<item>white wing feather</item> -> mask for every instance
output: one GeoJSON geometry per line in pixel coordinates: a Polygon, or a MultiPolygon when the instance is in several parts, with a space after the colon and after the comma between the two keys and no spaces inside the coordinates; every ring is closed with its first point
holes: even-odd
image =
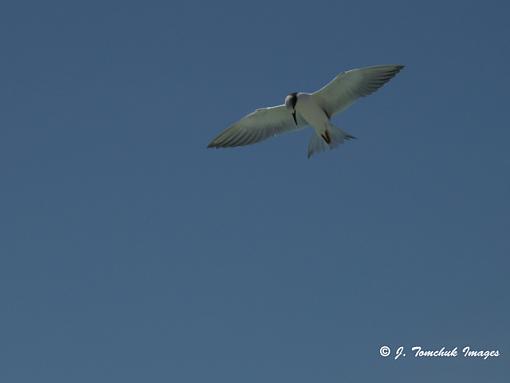
{"type": "Polygon", "coordinates": [[[404,66],[402,65],[381,65],[350,70],[337,75],[332,81],[319,90],[312,94],[316,101],[322,108],[330,118],[335,114],[344,110],[359,98],[370,95],[381,87],[398,73],[404,66]]]}
{"type": "Polygon", "coordinates": [[[301,118],[297,118],[298,126],[294,121],[292,115],[285,105],[271,107],[258,109],[244,117],[219,134],[216,138],[211,141],[208,146],[217,148],[224,147],[231,147],[248,145],[256,143],[272,137],[279,134],[300,129],[304,127],[307,123],[301,118]]]}

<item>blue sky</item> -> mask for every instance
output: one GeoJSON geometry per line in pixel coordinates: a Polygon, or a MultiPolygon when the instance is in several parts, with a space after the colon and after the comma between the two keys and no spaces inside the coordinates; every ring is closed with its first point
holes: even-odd
{"type": "Polygon", "coordinates": [[[506,382],[510,373],[509,252],[510,204],[508,102],[510,71],[508,7],[504,2],[313,1],[203,2],[30,2],[4,1],[0,7],[0,173],[2,181],[0,191],[0,381],[10,382],[311,382],[427,381],[506,382]],[[359,138],[341,148],[306,160],[309,131],[297,132],[249,147],[229,150],[206,150],[206,145],[219,131],[255,108],[282,103],[289,91],[314,91],[345,69],[387,63],[404,63],[407,68],[379,92],[358,102],[333,122],[359,138]],[[503,356],[489,360],[384,359],[377,354],[381,345],[499,349],[503,356]]]}

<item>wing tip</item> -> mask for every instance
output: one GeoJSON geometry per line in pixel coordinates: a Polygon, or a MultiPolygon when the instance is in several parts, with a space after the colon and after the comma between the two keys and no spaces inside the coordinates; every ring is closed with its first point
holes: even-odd
{"type": "Polygon", "coordinates": [[[352,69],[354,71],[359,69],[378,70],[385,70],[390,73],[396,74],[406,67],[406,65],[402,64],[385,64],[381,65],[376,65],[367,67],[363,67],[352,69]]]}
{"type": "Polygon", "coordinates": [[[218,149],[219,148],[232,146],[230,141],[232,141],[233,137],[229,137],[228,134],[230,128],[228,128],[222,132],[211,141],[207,146],[207,148],[214,148],[218,149]]]}
{"type": "Polygon", "coordinates": [[[218,138],[216,138],[214,139],[208,143],[207,147],[206,147],[207,149],[212,148],[216,148],[220,147],[218,145],[218,141],[217,143],[218,138]]]}
{"type": "Polygon", "coordinates": [[[209,149],[218,149],[232,146],[224,144],[226,143],[213,141],[209,143],[206,148],[209,149]]]}

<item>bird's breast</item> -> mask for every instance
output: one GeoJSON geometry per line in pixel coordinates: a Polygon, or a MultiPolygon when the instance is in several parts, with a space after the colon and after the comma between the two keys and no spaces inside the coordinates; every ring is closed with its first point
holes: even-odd
{"type": "Polygon", "coordinates": [[[300,93],[298,96],[298,100],[296,104],[296,112],[302,116],[307,122],[311,126],[317,130],[321,131],[325,130],[329,122],[328,117],[324,111],[315,101],[313,97],[309,94],[304,93],[300,93]]]}

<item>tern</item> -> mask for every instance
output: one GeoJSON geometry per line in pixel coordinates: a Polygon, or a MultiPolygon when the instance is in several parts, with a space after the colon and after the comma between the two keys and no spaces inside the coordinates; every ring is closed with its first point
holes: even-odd
{"type": "Polygon", "coordinates": [[[333,125],[330,120],[334,115],[343,111],[359,98],[370,95],[381,87],[403,69],[404,65],[379,65],[349,70],[341,73],[325,86],[313,93],[293,92],[286,96],[284,104],[276,106],[258,109],[244,117],[223,131],[209,143],[208,148],[218,148],[243,146],[253,144],[283,133],[302,129],[309,126],[314,130],[310,139],[308,147],[308,158],[317,153],[337,147],[345,141],[356,137],[333,125]]]}

